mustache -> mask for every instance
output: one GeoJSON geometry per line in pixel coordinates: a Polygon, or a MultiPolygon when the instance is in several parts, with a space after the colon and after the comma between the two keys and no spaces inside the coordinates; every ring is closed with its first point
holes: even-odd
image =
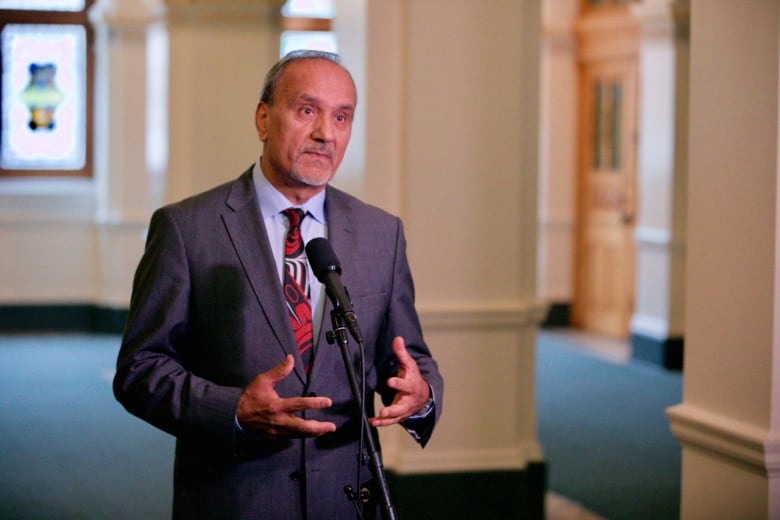
{"type": "Polygon", "coordinates": [[[332,146],[326,145],[310,146],[305,147],[302,151],[304,153],[313,153],[325,155],[332,160],[334,152],[332,146]]]}

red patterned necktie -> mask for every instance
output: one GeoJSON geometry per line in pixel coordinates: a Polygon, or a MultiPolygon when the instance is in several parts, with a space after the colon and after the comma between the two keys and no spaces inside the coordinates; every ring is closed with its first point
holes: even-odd
{"type": "Polygon", "coordinates": [[[289,208],[283,211],[289,221],[289,228],[286,239],[285,248],[283,288],[289,313],[292,327],[304,365],[307,375],[310,370],[313,342],[312,312],[309,297],[309,283],[307,273],[307,262],[300,227],[301,222],[306,214],[303,209],[289,208]]]}

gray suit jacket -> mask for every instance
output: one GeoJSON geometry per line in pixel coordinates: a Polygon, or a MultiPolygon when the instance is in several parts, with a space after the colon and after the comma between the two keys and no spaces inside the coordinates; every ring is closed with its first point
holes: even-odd
{"type": "MultiPolygon", "coordinates": [[[[130,412],[177,437],[174,483],[174,518],[343,519],[357,516],[342,488],[371,479],[368,466],[358,467],[356,455],[359,423],[340,350],[323,339],[330,328],[331,302],[327,302],[310,378],[306,379],[283,301],[282,290],[259,209],[250,170],[236,180],[156,211],[151,219],[146,248],[135,275],[129,317],[118,358],[114,387],[115,396],[130,412]],[[275,387],[280,396],[323,395],[333,399],[332,408],[307,412],[306,417],[336,423],[336,432],[314,439],[273,442],[238,434],[233,421],[241,390],[258,374],[280,363],[288,353],[296,357],[295,371],[275,387]]],[[[414,305],[414,288],[407,260],[401,220],[329,186],[325,200],[330,242],[343,267],[342,281],[349,291],[364,336],[367,392],[366,407],[369,417],[374,415],[372,394],[377,391],[388,404],[394,395],[383,383],[397,372],[397,363],[390,347],[393,336],[404,336],[407,347],[437,397],[434,415],[413,425],[424,446],[442,409],[443,381],[424,341],[414,305]]]]}

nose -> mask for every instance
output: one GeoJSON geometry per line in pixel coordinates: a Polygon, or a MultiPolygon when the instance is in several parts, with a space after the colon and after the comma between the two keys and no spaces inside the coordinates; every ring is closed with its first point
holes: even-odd
{"type": "Polygon", "coordinates": [[[312,138],[321,142],[328,142],[334,140],[334,125],[328,116],[320,115],[315,122],[312,133],[312,138]]]}

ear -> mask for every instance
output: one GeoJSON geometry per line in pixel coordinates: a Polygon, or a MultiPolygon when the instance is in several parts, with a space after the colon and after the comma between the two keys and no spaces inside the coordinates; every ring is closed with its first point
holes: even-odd
{"type": "Polygon", "coordinates": [[[256,109],[255,118],[255,123],[258,136],[259,140],[264,143],[267,139],[268,134],[267,129],[267,123],[269,114],[267,105],[261,101],[258,105],[256,109]]]}

